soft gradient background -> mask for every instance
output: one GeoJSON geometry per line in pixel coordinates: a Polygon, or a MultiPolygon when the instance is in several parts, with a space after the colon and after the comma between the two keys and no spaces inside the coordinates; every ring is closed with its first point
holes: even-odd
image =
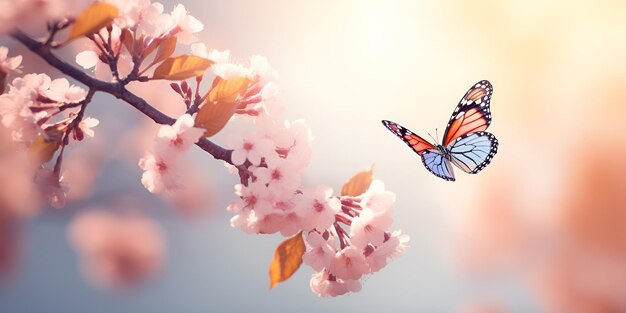
{"type": "MultiPolygon", "coordinates": [[[[411,236],[408,253],[365,281],[362,292],[333,299],[319,299],[307,287],[311,270],[304,266],[292,279],[269,292],[266,270],[280,236],[251,236],[229,227],[226,205],[233,197],[235,178],[209,156],[195,150],[196,167],[214,198],[210,214],[186,219],[142,188],[135,156],[122,153],[108,160],[91,197],[58,211],[50,209],[24,226],[20,266],[12,279],[0,288],[0,312],[381,312],[452,312],[476,303],[494,303],[513,312],[555,311],[556,302],[570,304],[582,298],[580,293],[566,293],[571,283],[558,281],[551,266],[526,260],[528,255],[558,255],[561,240],[587,245],[623,266],[626,235],[623,192],[626,178],[623,116],[626,102],[626,4],[618,1],[376,1],[372,0],[270,1],[187,1],[183,2],[189,11],[206,25],[201,39],[211,48],[226,49],[243,60],[253,54],[265,55],[280,74],[280,103],[285,104],[285,119],[305,118],[315,137],[313,157],[306,179],[310,184],[328,184],[337,188],[355,172],[375,163],[375,175],[397,194],[395,226],[411,236]],[[76,255],[66,239],[66,227],[72,213],[94,206],[106,207],[120,197],[131,198],[138,207],[162,223],[168,243],[164,271],[134,291],[117,293],[94,289],[80,277],[76,255]],[[500,140],[500,149],[492,164],[477,176],[457,172],[458,182],[450,183],[436,178],[423,168],[421,160],[380,124],[381,119],[391,119],[426,137],[438,128],[440,137],[451,112],[467,88],[481,79],[489,79],[494,87],[492,106],[494,121],[489,130],[500,140]],[[542,245],[548,239],[556,245],[542,245]]],[[[97,131],[108,148],[130,145],[125,127],[148,119],[109,96],[99,95],[88,111],[102,121],[97,131]]],[[[157,98],[175,99],[169,90],[163,89],[157,98]]],[[[589,307],[586,312],[619,312],[589,307]]],[[[33,70],[37,62],[29,62],[25,71],[33,70]]],[[[223,144],[226,135],[218,135],[216,141],[223,144]]],[[[1,43],[18,48],[10,39],[1,43]]],[[[176,3],[165,1],[167,11],[176,3]]]]}

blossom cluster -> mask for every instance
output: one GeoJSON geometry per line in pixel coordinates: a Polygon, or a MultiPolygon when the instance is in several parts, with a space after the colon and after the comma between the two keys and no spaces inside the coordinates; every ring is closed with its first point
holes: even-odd
{"type": "Polygon", "coordinates": [[[128,76],[136,65],[133,60],[142,62],[145,56],[140,53],[148,51],[148,47],[167,37],[174,36],[179,43],[190,44],[198,40],[194,34],[203,29],[203,24],[193,16],[189,15],[184,6],[180,3],[169,13],[165,13],[163,4],[146,0],[108,0],[107,2],[118,8],[120,12],[118,16],[110,27],[101,29],[93,38],[91,46],[76,55],[76,62],[85,69],[94,69],[96,78],[103,80],[123,79],[128,76]],[[133,51],[122,49],[122,30],[129,32],[135,40],[133,51]],[[115,61],[114,73],[112,77],[111,68],[112,61],[115,61]]]}
{"type": "Polygon", "coordinates": [[[267,76],[275,77],[274,70],[260,57],[253,57],[250,62],[251,68],[247,69],[240,64],[218,63],[215,75],[223,75],[227,72],[234,72],[238,75],[250,73],[265,73],[265,78],[258,74],[261,84],[259,101],[250,109],[240,109],[235,117],[251,122],[256,129],[237,135],[231,135],[227,146],[232,149],[232,164],[244,167],[250,172],[251,179],[235,186],[235,192],[239,199],[232,201],[226,209],[234,214],[230,224],[248,233],[270,234],[278,232],[287,237],[303,232],[307,248],[302,261],[318,272],[311,277],[311,289],[320,296],[335,296],[360,290],[360,277],[376,272],[385,266],[390,258],[400,255],[404,250],[409,237],[398,231],[390,232],[392,207],[396,195],[385,190],[382,182],[374,180],[366,192],[359,196],[333,196],[333,189],[323,185],[307,188],[302,185],[302,176],[310,161],[312,135],[304,120],[279,122],[274,112],[268,108],[267,101],[276,94],[276,84],[267,76]]]}
{"type": "Polygon", "coordinates": [[[404,251],[408,238],[399,231],[389,232],[395,195],[384,189],[383,183],[377,180],[372,182],[368,190],[360,196],[333,196],[332,188],[322,185],[310,188],[302,187],[301,178],[310,158],[310,132],[303,121],[288,123],[281,127],[276,123],[261,120],[271,118],[266,114],[256,121],[260,128],[258,133],[246,133],[236,140],[232,140],[230,146],[233,150],[233,161],[248,165],[253,179],[247,184],[235,185],[236,194],[240,198],[231,202],[227,209],[235,214],[230,224],[248,233],[259,233],[266,234],[279,232],[284,236],[293,236],[302,230],[307,246],[303,261],[317,271],[311,278],[311,289],[320,296],[336,296],[361,289],[359,279],[364,275],[376,272],[385,266],[390,258],[400,255],[404,251]]]}
{"type": "MultiPolygon", "coordinates": [[[[44,12],[49,32],[38,53],[49,53],[77,38],[89,39],[88,44],[75,56],[75,62],[85,69],[93,69],[96,80],[79,79],[89,90],[73,85],[65,78],[53,79],[45,74],[28,74],[14,79],[0,98],[0,122],[9,130],[12,141],[37,157],[32,176],[51,205],[58,208],[64,206],[67,190],[61,172],[65,147],[71,142],[94,136],[93,128],[99,123],[96,118],[85,117],[85,110],[95,92],[109,87],[116,91],[105,91],[124,99],[161,124],[151,148],[139,159],[138,166],[144,171],[140,181],[151,193],[171,195],[181,191],[181,161],[192,145],[208,143],[203,137],[213,135],[235,120],[242,121],[249,129],[239,133],[231,132],[226,145],[229,151],[218,146],[220,157],[207,149],[214,157],[227,161],[227,167],[239,175],[240,183],[235,186],[236,199],[226,209],[234,214],[230,225],[250,234],[274,234],[299,239],[302,254],[295,256],[317,272],[311,276],[310,287],[318,296],[334,296],[361,290],[361,277],[381,270],[390,259],[403,253],[409,237],[391,229],[394,195],[379,181],[367,182],[370,187],[355,194],[334,194],[332,188],[324,185],[304,186],[302,178],[311,159],[313,135],[304,120],[284,121],[278,117],[281,109],[273,100],[278,93],[277,74],[264,56],[251,56],[247,62],[238,62],[228,51],[211,50],[195,36],[204,26],[180,4],[167,14],[162,3],[146,0],[104,0],[93,4],[77,17],[65,1],[48,1],[44,6],[51,10],[44,12]],[[119,94],[139,98],[126,89],[131,82],[145,83],[162,79],[177,81],[169,86],[181,96],[186,111],[173,120],[144,101],[139,106],[119,94]],[[214,77],[210,91],[201,92],[201,83],[209,66],[214,77]],[[171,57],[179,43],[190,46],[191,54],[171,57]],[[65,41],[57,41],[55,35],[70,27],[70,34],[65,41]],[[56,154],[53,168],[44,167],[56,154]],[[195,91],[186,80],[193,78],[196,82],[195,91]]],[[[146,220],[117,216],[106,213],[90,213],[77,216],[69,229],[70,239],[80,254],[89,279],[106,286],[121,286],[150,275],[160,267],[162,244],[156,227],[146,220]]],[[[3,85],[6,75],[20,72],[21,56],[9,58],[7,49],[0,46],[0,77],[3,85]]],[[[13,6],[14,18],[3,30],[11,30],[28,7],[28,1],[16,1],[13,6]]],[[[13,36],[20,41],[28,35],[18,32],[13,36]]]]}
{"type": "MultiPolygon", "coordinates": [[[[20,145],[22,149],[38,150],[38,142],[42,147],[63,141],[76,140],[81,141],[85,136],[94,137],[94,132],[92,128],[100,124],[97,119],[79,114],[77,109],[86,98],[87,92],[78,86],[71,85],[66,78],[51,79],[47,74],[27,74],[13,80],[8,86],[8,90],[0,96],[0,123],[10,131],[12,140],[20,145]]],[[[38,166],[47,159],[32,160],[37,167],[34,180],[40,187],[42,193],[53,207],[64,207],[67,187],[62,184],[62,177],[59,169],[51,169],[38,166]]],[[[0,47],[0,68],[5,73],[18,73],[21,60],[21,56],[7,58],[8,53],[6,47],[0,47]]]]}
{"type": "Polygon", "coordinates": [[[163,256],[163,241],[160,228],[152,221],[140,215],[135,214],[117,215],[101,210],[90,210],[81,213],[74,217],[68,229],[69,240],[81,256],[81,266],[83,273],[89,281],[104,288],[113,287],[126,288],[150,276],[161,267],[163,256]]]}
{"type": "MultiPolygon", "coordinates": [[[[358,197],[341,197],[342,209],[341,214],[336,214],[336,221],[333,228],[324,230],[316,229],[309,231],[306,237],[307,251],[303,257],[303,262],[319,272],[312,276],[310,283],[311,289],[320,296],[335,296],[361,290],[360,278],[367,274],[375,273],[385,267],[390,259],[400,255],[405,251],[409,237],[397,230],[390,233],[392,205],[395,200],[395,194],[385,190],[382,181],[375,180],[364,194],[358,197]],[[350,227],[348,231],[339,226],[339,222],[344,223],[350,227]]],[[[312,209],[318,208],[314,205],[312,209]]]]}
{"type": "Polygon", "coordinates": [[[144,171],[142,178],[142,182],[146,189],[153,193],[161,193],[165,191],[172,191],[180,188],[179,178],[176,169],[183,155],[203,134],[204,130],[193,127],[194,123],[192,116],[188,114],[184,114],[172,125],[167,125],[161,126],[156,137],[152,151],[147,152],[139,161],[139,165],[144,171]]]}

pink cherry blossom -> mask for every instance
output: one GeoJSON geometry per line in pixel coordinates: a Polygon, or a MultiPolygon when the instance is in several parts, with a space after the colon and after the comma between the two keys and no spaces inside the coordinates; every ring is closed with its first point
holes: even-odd
{"type": "Polygon", "coordinates": [[[20,55],[14,57],[8,58],[8,48],[0,45],[0,71],[6,74],[12,74],[10,73],[20,72],[19,68],[22,61],[22,56],[20,55]]]}
{"type": "Polygon", "coordinates": [[[304,263],[312,267],[314,270],[319,271],[329,268],[332,260],[335,257],[336,249],[333,241],[330,237],[329,240],[324,239],[320,233],[314,231],[309,233],[306,237],[307,250],[306,251],[302,258],[304,263]]]}
{"type": "Polygon", "coordinates": [[[315,229],[322,231],[329,228],[335,220],[335,214],[339,212],[341,208],[341,204],[338,199],[332,197],[333,189],[325,186],[319,186],[315,189],[303,190],[295,209],[298,215],[301,217],[299,226],[303,230],[307,231],[315,229]]]}
{"type": "Polygon", "coordinates": [[[357,280],[346,280],[338,279],[333,277],[325,270],[324,270],[312,275],[310,282],[310,286],[312,291],[321,297],[333,297],[345,294],[349,292],[357,292],[361,290],[361,283],[357,280]]]}
{"type": "Polygon", "coordinates": [[[203,43],[195,43],[190,46],[193,54],[210,60],[214,62],[212,68],[215,75],[223,79],[229,79],[246,76],[251,78],[251,73],[250,69],[239,63],[234,63],[231,61],[230,50],[218,51],[220,50],[213,49],[209,52],[205,44],[203,43]]]}
{"type": "Polygon", "coordinates": [[[255,215],[253,210],[247,209],[243,209],[235,215],[230,219],[230,223],[231,227],[240,229],[248,234],[253,234],[257,233],[256,222],[257,219],[255,215]]]}
{"type": "MultiPolygon", "coordinates": [[[[255,233],[259,232],[259,223],[261,222],[258,215],[255,210],[262,212],[268,212],[272,210],[273,205],[271,201],[272,197],[267,187],[257,182],[246,186],[239,184],[235,186],[236,194],[241,198],[231,202],[227,208],[229,212],[238,213],[231,220],[231,226],[233,227],[240,228],[248,233],[255,233]]],[[[274,232],[278,231],[277,228],[274,232]]]]}
{"type": "Polygon", "coordinates": [[[127,50],[121,48],[122,44],[120,39],[121,35],[121,28],[114,24],[111,29],[111,33],[105,28],[99,31],[99,36],[94,37],[98,45],[92,44],[86,48],[87,50],[79,52],[75,58],[76,63],[85,69],[89,69],[94,68],[96,78],[107,81],[111,81],[115,79],[112,75],[109,64],[103,62],[100,56],[102,52],[97,46],[108,45],[109,37],[111,37],[111,48],[114,52],[119,53],[117,60],[117,71],[121,79],[124,78],[132,71],[133,65],[132,56],[129,55],[127,50]]]}
{"type": "Polygon", "coordinates": [[[228,63],[230,59],[230,50],[218,51],[220,50],[213,49],[209,52],[205,44],[200,42],[194,43],[190,46],[193,55],[194,55],[210,60],[214,62],[213,67],[218,66],[221,64],[228,63]]]}
{"type": "Polygon", "coordinates": [[[273,69],[269,63],[266,57],[259,55],[255,55],[250,58],[250,68],[251,76],[259,78],[264,87],[268,82],[276,81],[278,75],[276,70],[273,69]]]}
{"type": "Polygon", "coordinates": [[[99,120],[95,118],[91,117],[87,117],[82,120],[81,121],[78,126],[84,134],[88,136],[94,138],[95,134],[92,128],[97,127],[95,126],[99,125],[99,120]]]}
{"type": "Polygon", "coordinates": [[[117,216],[101,210],[92,210],[80,214],[71,221],[68,231],[68,237],[80,257],[83,273],[90,282],[97,286],[105,288],[124,288],[132,286],[154,275],[160,268],[162,264],[164,245],[160,229],[155,223],[139,215],[117,216]]]}
{"type": "Polygon", "coordinates": [[[11,136],[14,141],[23,143],[27,145],[34,140],[38,134],[43,132],[40,126],[36,123],[37,119],[37,115],[32,113],[29,107],[32,103],[30,99],[22,97],[20,93],[16,93],[9,91],[11,92],[1,95],[0,96],[0,115],[3,117],[1,121],[4,126],[11,130],[11,136]]]}
{"type": "Polygon", "coordinates": [[[279,158],[274,156],[266,158],[267,167],[258,167],[253,170],[253,173],[260,182],[270,185],[273,188],[289,190],[294,191],[299,187],[301,179],[300,174],[300,168],[291,160],[279,158]]]}
{"type": "Polygon", "coordinates": [[[194,17],[188,14],[183,4],[179,4],[171,11],[171,24],[172,24],[170,33],[175,34],[180,42],[184,44],[190,44],[197,41],[197,37],[193,34],[201,31],[204,27],[202,23],[194,17]]]}
{"type": "Polygon", "coordinates": [[[270,203],[269,205],[265,206],[259,206],[260,209],[252,212],[253,214],[250,219],[250,221],[257,233],[264,234],[272,234],[278,232],[283,228],[285,223],[285,219],[283,213],[277,210],[275,213],[266,213],[275,209],[270,203]]]}
{"type": "Polygon", "coordinates": [[[403,254],[407,246],[406,245],[409,240],[409,236],[402,234],[399,230],[389,234],[385,234],[385,240],[382,244],[375,248],[371,245],[366,247],[365,250],[366,259],[372,272],[373,273],[378,271],[387,265],[389,259],[397,257],[403,254]]]}
{"type": "Polygon", "coordinates": [[[291,236],[295,234],[300,230],[298,227],[299,221],[299,217],[294,211],[295,204],[294,201],[295,198],[293,193],[285,189],[275,188],[270,189],[271,201],[271,205],[257,207],[255,210],[255,214],[257,218],[257,226],[259,233],[272,233],[280,231],[283,236],[291,236]]]}
{"type": "Polygon", "coordinates": [[[385,233],[392,223],[390,215],[385,212],[376,213],[372,210],[368,208],[365,208],[361,210],[360,214],[353,219],[351,225],[350,240],[351,244],[363,249],[367,244],[372,243],[375,247],[380,245],[384,242],[385,233]]]}
{"type": "Polygon", "coordinates": [[[184,114],[179,117],[173,125],[162,125],[157,134],[156,144],[157,146],[155,149],[160,152],[167,153],[165,150],[169,151],[174,150],[178,152],[182,152],[188,150],[190,146],[197,142],[204,133],[204,129],[194,127],[194,120],[192,116],[188,114],[184,114]]]}
{"type": "Polygon", "coordinates": [[[119,11],[119,15],[115,18],[115,25],[121,28],[130,28],[134,27],[148,16],[152,17],[148,13],[153,7],[157,3],[153,4],[148,0],[106,0],[106,2],[111,4],[117,7],[119,11]]]}
{"type": "Polygon", "coordinates": [[[139,165],[145,172],[143,173],[141,181],[145,188],[152,193],[160,193],[166,191],[172,191],[181,187],[178,176],[175,169],[175,162],[147,152],[139,161],[139,165]]]}
{"type": "Polygon", "coordinates": [[[255,121],[262,136],[273,141],[277,147],[281,150],[288,149],[294,145],[295,141],[291,132],[278,122],[274,119],[270,117],[266,117],[255,121]]]}
{"type": "MultiPolygon", "coordinates": [[[[136,37],[143,37],[148,39],[147,43],[154,38],[159,38],[165,36],[170,29],[172,24],[170,15],[164,12],[164,5],[158,2],[153,3],[149,3],[134,10],[137,10],[124,17],[128,20],[132,20],[136,29],[136,37]]],[[[119,18],[115,22],[121,25],[122,21],[118,22],[119,18]]]]}
{"type": "Polygon", "coordinates": [[[293,161],[296,166],[302,168],[308,166],[312,152],[310,145],[313,138],[304,120],[298,120],[291,122],[285,121],[283,128],[274,123],[264,122],[263,128],[265,132],[265,136],[271,138],[275,138],[277,150],[282,157],[293,161]]]}
{"type": "Polygon", "coordinates": [[[67,79],[63,78],[59,78],[51,81],[49,87],[49,89],[44,91],[42,95],[49,99],[59,103],[73,103],[78,102],[84,99],[86,95],[86,91],[83,89],[75,85],[71,85],[67,79]]]}
{"type": "Polygon", "coordinates": [[[363,195],[362,203],[363,207],[366,207],[377,213],[383,213],[389,215],[392,213],[392,206],[395,201],[396,197],[394,193],[385,190],[383,181],[378,180],[374,180],[370,185],[367,191],[363,195]]]}
{"type": "Polygon", "coordinates": [[[231,137],[228,143],[228,147],[232,149],[231,161],[236,165],[242,165],[247,159],[253,165],[257,166],[261,163],[261,158],[275,155],[274,147],[275,147],[272,141],[261,137],[255,133],[249,132],[242,136],[238,137],[231,137]]]}
{"type": "Polygon", "coordinates": [[[364,255],[356,247],[348,246],[335,254],[328,269],[331,274],[340,279],[351,280],[356,280],[360,278],[365,274],[369,273],[370,270],[364,255]]]}

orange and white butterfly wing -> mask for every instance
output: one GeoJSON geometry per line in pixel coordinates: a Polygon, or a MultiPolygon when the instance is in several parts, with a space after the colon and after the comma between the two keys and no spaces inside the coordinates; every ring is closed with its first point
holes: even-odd
{"type": "Polygon", "coordinates": [[[435,149],[435,146],[430,143],[421,137],[415,134],[408,129],[396,123],[387,120],[383,120],[382,122],[384,126],[402,140],[418,154],[421,156],[425,151],[431,149],[435,149]]]}
{"type": "Polygon", "coordinates": [[[443,145],[447,146],[456,139],[464,135],[475,132],[483,131],[487,129],[491,122],[490,102],[493,91],[493,87],[489,81],[484,80],[477,83],[468,90],[456,107],[446,127],[443,138],[443,145]]]}

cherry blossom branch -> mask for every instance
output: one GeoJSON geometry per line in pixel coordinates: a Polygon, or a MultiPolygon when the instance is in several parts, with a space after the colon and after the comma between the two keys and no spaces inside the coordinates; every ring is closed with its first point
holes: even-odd
{"type": "MultiPolygon", "coordinates": [[[[10,36],[16,40],[43,59],[49,64],[60,71],[87,86],[92,90],[108,93],[126,102],[158,124],[165,124],[172,125],[176,120],[153,107],[142,98],[127,90],[123,82],[116,82],[108,83],[94,78],[79,69],[60,59],[51,52],[51,47],[32,38],[20,30],[16,30],[10,36]]],[[[232,151],[224,148],[203,137],[195,144],[210,154],[216,159],[232,164],[231,157],[232,151]]],[[[247,172],[238,167],[242,181],[247,172]]]]}

